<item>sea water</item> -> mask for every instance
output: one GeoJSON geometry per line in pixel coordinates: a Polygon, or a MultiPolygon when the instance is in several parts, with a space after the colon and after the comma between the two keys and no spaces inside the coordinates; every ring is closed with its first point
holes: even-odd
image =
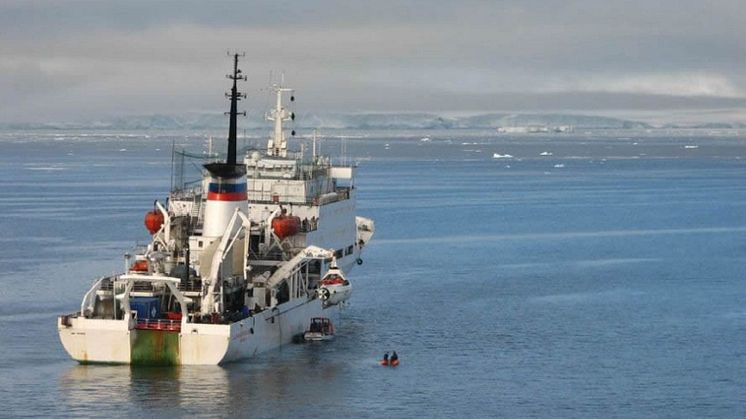
{"type": "Polygon", "coordinates": [[[88,416],[413,417],[745,417],[746,409],[746,134],[737,132],[707,136],[705,132],[596,132],[549,135],[500,136],[492,132],[346,133],[342,139],[326,138],[319,145],[324,153],[346,150],[346,159],[358,163],[358,213],[376,221],[376,235],[350,276],[355,288],[351,304],[343,311],[336,341],[285,347],[243,362],[213,367],[150,368],[79,365],[68,357],[57,338],[56,315],[78,310],[81,298],[96,277],[122,271],[126,250],[149,239],[141,220],[156,198],[163,200],[171,185],[171,144],[201,150],[207,133],[90,132],[29,132],[0,134],[0,375],[0,416],[88,416]],[[397,369],[379,367],[377,359],[395,349],[403,362],[397,369]],[[495,153],[513,158],[493,159],[495,153]]]}

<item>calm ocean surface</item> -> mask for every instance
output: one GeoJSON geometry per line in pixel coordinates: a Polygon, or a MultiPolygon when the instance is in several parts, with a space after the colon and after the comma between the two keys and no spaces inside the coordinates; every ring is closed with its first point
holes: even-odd
{"type": "MultiPolygon", "coordinates": [[[[148,238],[141,220],[155,198],[164,199],[170,186],[171,142],[201,150],[205,135],[159,134],[0,133],[0,416],[86,416],[415,417],[634,417],[746,417],[746,133],[705,137],[706,132],[610,132],[514,137],[475,132],[446,131],[427,133],[361,133],[345,141],[348,154],[358,162],[359,213],[376,220],[376,236],[351,276],[355,289],[352,305],[343,312],[337,340],[322,345],[291,345],[245,362],[216,367],[132,368],[125,366],[81,366],[69,359],[57,338],[55,315],[75,311],[94,277],[122,270],[124,251],[148,238]],[[403,364],[395,370],[377,366],[377,358],[390,349],[399,352],[403,364]],[[492,159],[493,153],[513,155],[514,159],[492,159]]],[[[327,139],[321,151],[338,152],[341,140],[327,139]]]]}

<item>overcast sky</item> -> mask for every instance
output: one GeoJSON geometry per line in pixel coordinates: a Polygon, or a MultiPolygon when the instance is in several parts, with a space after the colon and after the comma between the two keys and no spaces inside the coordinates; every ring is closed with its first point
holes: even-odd
{"type": "Polygon", "coordinates": [[[378,0],[225,2],[84,2],[3,0],[0,4],[0,121],[73,121],[135,114],[195,112],[221,112],[228,107],[222,93],[229,87],[225,75],[231,68],[226,49],[246,51],[241,67],[250,80],[242,85],[250,97],[244,106],[261,109],[268,103],[266,90],[271,72],[285,74],[286,83],[297,89],[298,109],[315,112],[329,111],[546,112],[610,112],[635,114],[641,112],[720,115],[738,119],[746,105],[746,0],[572,1],[532,0],[511,1],[382,1],[378,0]]]}

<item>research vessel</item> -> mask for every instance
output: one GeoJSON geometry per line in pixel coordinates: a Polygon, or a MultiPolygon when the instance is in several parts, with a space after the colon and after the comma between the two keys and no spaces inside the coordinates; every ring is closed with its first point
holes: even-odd
{"type": "Polygon", "coordinates": [[[288,150],[288,137],[283,124],[296,116],[285,105],[285,99],[295,100],[293,90],[280,85],[273,85],[276,102],[266,118],[274,124],[266,149],[249,151],[238,157],[236,142],[238,103],[245,96],[237,91],[237,81],[247,80],[238,67],[239,55],[234,54],[231,81],[228,144],[225,160],[204,163],[201,180],[196,186],[174,185],[165,204],[157,201],[145,217],[145,225],[152,236],[151,243],[125,255],[125,273],[98,278],[83,297],[79,311],[57,317],[60,340],[72,358],[82,363],[111,363],[157,365],[213,365],[244,359],[302,338],[316,322],[333,322],[353,290],[347,278],[342,288],[323,281],[332,273],[341,276],[362,262],[361,253],[374,234],[374,221],[356,215],[355,165],[333,165],[330,157],[317,155],[315,148],[310,156],[288,150]]]}

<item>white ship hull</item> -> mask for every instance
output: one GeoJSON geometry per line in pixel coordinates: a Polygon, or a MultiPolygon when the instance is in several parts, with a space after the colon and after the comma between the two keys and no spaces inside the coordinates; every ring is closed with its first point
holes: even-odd
{"type": "Polygon", "coordinates": [[[307,330],[312,317],[330,317],[339,311],[333,308],[324,309],[319,299],[301,301],[297,300],[278,305],[277,309],[267,310],[232,324],[185,324],[181,331],[144,330],[135,328],[136,321],[120,320],[90,319],[83,317],[69,317],[61,316],[58,320],[59,335],[64,347],[72,358],[82,363],[99,363],[161,365],[214,365],[246,359],[261,353],[291,342],[295,336],[301,335],[307,330]]]}

